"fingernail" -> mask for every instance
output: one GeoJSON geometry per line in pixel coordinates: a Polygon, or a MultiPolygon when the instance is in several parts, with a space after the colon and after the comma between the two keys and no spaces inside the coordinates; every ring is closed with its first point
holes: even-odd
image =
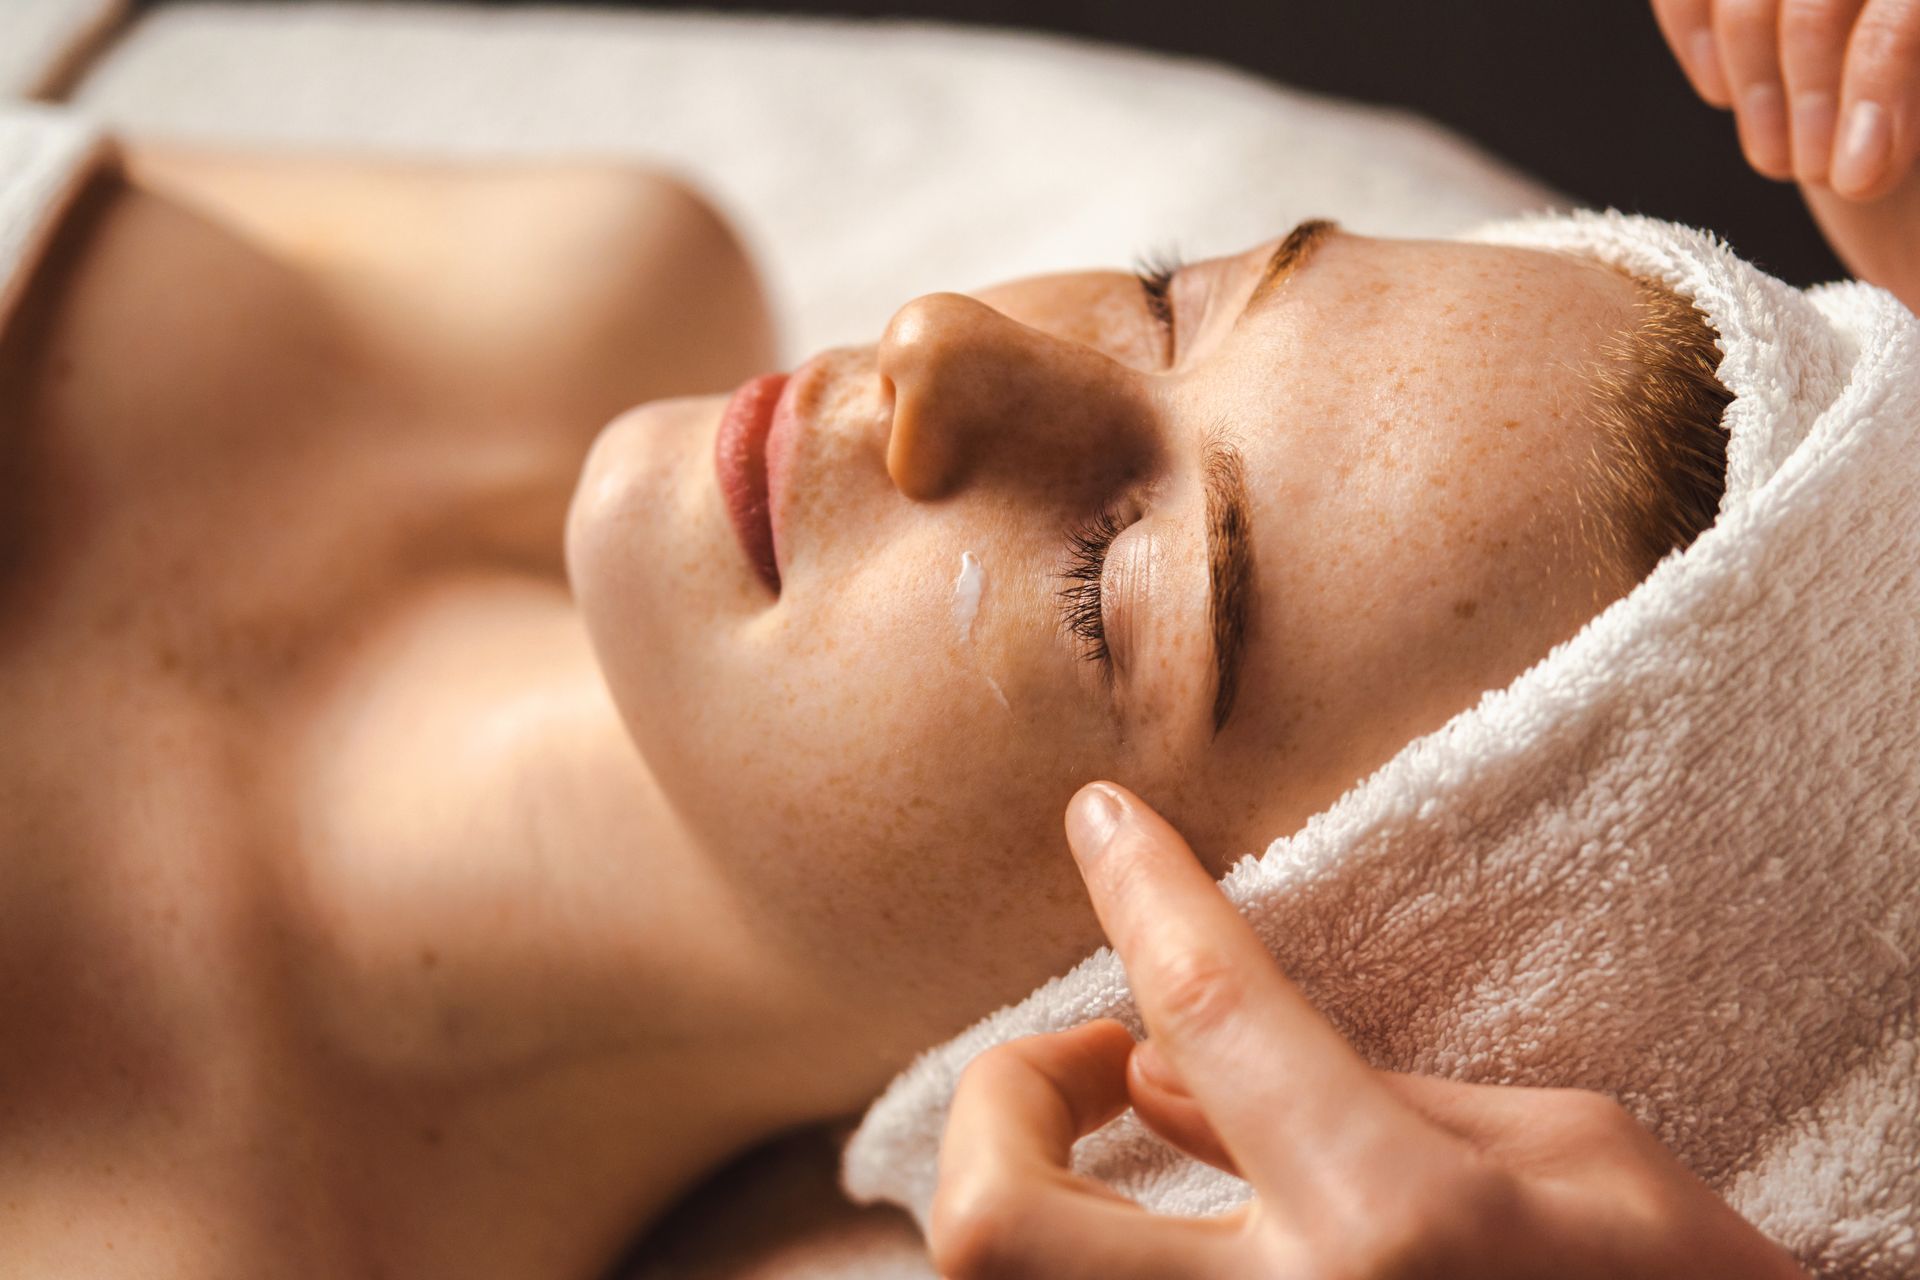
{"type": "Polygon", "coordinates": [[[1889,113],[1879,103],[1862,100],[1854,103],[1847,111],[1832,173],[1832,185],[1843,192],[1858,192],[1871,186],[1878,178],[1884,166],[1890,145],[1889,113]]]}
{"type": "Polygon", "coordinates": [[[1837,104],[1833,93],[1825,91],[1807,91],[1793,95],[1791,116],[1793,164],[1795,176],[1803,181],[1820,182],[1825,180],[1832,160],[1832,142],[1837,120],[1837,104]]]}
{"type": "Polygon", "coordinates": [[[1123,811],[1117,795],[1104,784],[1094,783],[1082,788],[1071,801],[1066,818],[1066,827],[1070,844],[1076,856],[1084,861],[1094,859],[1106,850],[1119,826],[1123,811]]]}
{"type": "Polygon", "coordinates": [[[1175,1096],[1188,1096],[1184,1084],[1173,1071],[1151,1039],[1137,1043],[1133,1051],[1137,1071],[1145,1081],[1160,1091],[1175,1096]]]}
{"type": "Polygon", "coordinates": [[[1690,41],[1691,59],[1697,77],[1705,93],[1714,96],[1723,96],[1727,82],[1718,57],[1717,43],[1710,29],[1704,28],[1695,33],[1690,41]]]}
{"type": "Polygon", "coordinates": [[[1756,84],[1742,91],[1738,123],[1744,148],[1750,163],[1763,173],[1772,176],[1790,173],[1790,161],[1787,151],[1787,124],[1780,87],[1772,84],[1756,84]]]}

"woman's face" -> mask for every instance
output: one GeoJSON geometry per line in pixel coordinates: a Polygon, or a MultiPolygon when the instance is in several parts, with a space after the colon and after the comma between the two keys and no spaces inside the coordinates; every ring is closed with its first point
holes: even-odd
{"type": "Polygon", "coordinates": [[[588,460],[569,521],[569,572],[611,689],[643,757],[709,863],[731,883],[759,935],[905,1049],[921,1046],[1075,961],[1099,940],[1060,833],[1064,802],[1083,781],[1107,777],[1133,788],[1174,822],[1215,870],[1287,833],[1402,746],[1520,672],[1621,590],[1583,538],[1578,491],[1596,437],[1583,415],[1584,369],[1632,318],[1632,286],[1611,270],[1568,257],[1486,246],[1370,239],[1313,228],[1177,272],[1159,309],[1132,274],[1088,271],[915,299],[898,310],[875,345],[826,351],[793,372],[770,447],[777,592],[742,551],[715,470],[715,441],[726,397],[645,404],[607,427],[588,460]]]}

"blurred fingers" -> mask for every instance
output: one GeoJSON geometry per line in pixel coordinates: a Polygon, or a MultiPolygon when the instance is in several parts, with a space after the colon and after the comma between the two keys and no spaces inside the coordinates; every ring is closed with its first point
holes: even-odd
{"type": "Polygon", "coordinates": [[[1780,63],[1779,0],[1716,0],[1713,10],[1713,31],[1728,81],[1742,149],[1753,169],[1774,180],[1791,178],[1793,171],[1785,95],[1780,63]]]}
{"type": "Polygon", "coordinates": [[[1911,167],[1920,144],[1914,125],[1916,93],[1920,93],[1920,0],[1867,0],[1848,38],[1840,103],[1840,114],[1829,181],[1836,193],[1851,200],[1869,200],[1887,193],[1911,167]]]}
{"type": "Polygon", "coordinates": [[[1669,46],[1697,94],[1713,106],[1727,109],[1731,104],[1731,96],[1713,32],[1711,0],[1654,0],[1653,7],[1657,22],[1669,46]]]}
{"type": "Polygon", "coordinates": [[[1801,182],[1825,183],[1831,166],[1834,140],[1838,124],[1844,62],[1849,37],[1865,0],[1783,0],[1779,22],[1780,54],[1788,104],[1793,174],[1801,182]]]}

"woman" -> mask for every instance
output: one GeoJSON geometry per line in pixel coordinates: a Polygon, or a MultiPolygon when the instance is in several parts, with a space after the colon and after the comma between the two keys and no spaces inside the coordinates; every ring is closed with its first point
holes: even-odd
{"type": "Polygon", "coordinates": [[[1636,578],[1643,552],[1596,541],[1596,434],[1583,375],[1640,324],[1635,284],[1591,263],[1489,247],[1369,241],[1320,224],[1165,279],[1093,272],[910,302],[873,347],[834,351],[729,400],[653,398],[738,381],[767,362],[765,319],[735,243],[689,192],[657,178],[611,173],[459,174],[135,151],[95,182],[7,337],[14,561],[10,569],[8,957],[17,1045],[7,1095],[35,1136],[13,1162],[46,1231],[106,1193],[139,1207],[114,1254],[218,1270],[257,1250],[341,1264],[585,1275],[714,1163],[777,1129],[854,1110],[915,1052],[1068,963],[1099,937],[1049,834],[1064,798],[1086,776],[1123,775],[1179,823],[1215,866],[1309,813],[1399,746],[1518,671],[1636,578]],[[48,1166],[97,1160],[62,1192],[48,1166]],[[503,251],[498,227],[542,226],[503,251]]]}
{"type": "Polygon", "coordinates": [[[5,910],[7,1166],[20,1209],[9,1252],[41,1270],[276,1270],[592,1274],[702,1173],[769,1133],[855,1109],[913,1054],[1085,953],[1100,933],[1058,848],[1057,813],[1082,780],[1120,776],[1171,819],[1213,869],[1298,822],[1395,749],[1514,674],[1623,590],[1712,506],[1660,482],[1686,463],[1662,454],[1608,482],[1593,462],[1628,456],[1604,377],[1636,361],[1713,408],[1701,330],[1649,361],[1632,344],[1672,302],[1590,262],[1484,246],[1371,241],[1312,223],[1238,255],[1159,274],[1085,273],[909,302],[873,346],[829,352],[770,382],[766,316],[738,246],[696,196],[659,176],[590,169],[461,172],[129,149],[68,218],[3,340],[9,522],[5,910]]]}

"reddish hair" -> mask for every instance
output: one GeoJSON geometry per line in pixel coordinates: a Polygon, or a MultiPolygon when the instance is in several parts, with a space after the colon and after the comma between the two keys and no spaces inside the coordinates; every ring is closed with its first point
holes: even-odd
{"type": "Polygon", "coordinates": [[[1607,339],[1592,374],[1590,410],[1600,431],[1592,462],[1596,502],[1582,505],[1601,515],[1591,532],[1624,575],[1627,588],[1646,576],[1667,553],[1687,547],[1714,521],[1725,486],[1727,437],[1722,414],[1733,397],[1715,376],[1720,359],[1716,333],[1700,310],[1665,286],[1640,276],[1629,276],[1635,291],[1636,323],[1607,339]]]}

